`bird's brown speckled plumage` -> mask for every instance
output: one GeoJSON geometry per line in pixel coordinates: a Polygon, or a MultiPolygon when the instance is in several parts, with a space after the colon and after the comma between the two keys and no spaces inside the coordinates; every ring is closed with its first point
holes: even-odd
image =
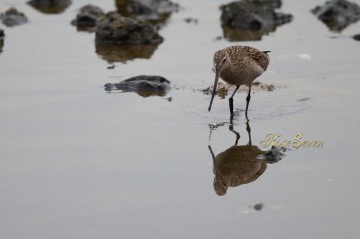
{"type": "Polygon", "coordinates": [[[267,69],[269,62],[269,58],[268,54],[258,50],[252,47],[246,46],[231,46],[215,52],[213,61],[215,69],[221,65],[221,61],[226,57],[226,62],[221,71],[220,76],[223,80],[230,84],[237,85],[241,85],[245,84],[249,86],[259,76],[267,69]]]}
{"type": "Polygon", "coordinates": [[[215,77],[214,86],[210,103],[208,110],[210,111],[216,91],[216,87],[219,79],[220,78],[229,84],[235,85],[236,89],[229,99],[229,104],[230,108],[231,120],[233,116],[233,97],[240,85],[247,85],[249,89],[248,95],[246,99],[247,102],[245,111],[246,117],[251,96],[251,86],[254,80],[262,74],[267,68],[269,64],[269,57],[267,53],[268,51],[260,51],[252,47],[246,46],[231,46],[225,48],[221,50],[216,51],[214,55],[213,61],[215,73],[215,77]]]}

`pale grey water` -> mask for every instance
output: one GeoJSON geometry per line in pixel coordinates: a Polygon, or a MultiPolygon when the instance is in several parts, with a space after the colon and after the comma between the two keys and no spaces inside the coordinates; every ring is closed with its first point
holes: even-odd
{"type": "MultiPolygon", "coordinates": [[[[6,35],[4,48],[0,56],[0,146],[0,238],[7,238],[282,238],[357,238],[359,234],[360,194],[358,189],[360,161],[357,156],[359,138],[359,43],[348,37],[333,39],[337,34],[331,32],[308,11],[324,1],[284,1],[281,11],[295,15],[292,23],[277,28],[276,32],[263,37],[262,41],[242,42],[215,41],[221,33],[218,5],[227,1],[204,0],[200,1],[178,0],[184,9],[172,16],[160,33],[165,39],[150,59],[138,59],[125,63],[115,63],[115,69],[108,70],[109,63],[95,53],[94,35],[78,31],[69,24],[79,8],[87,3],[94,3],[107,11],[115,9],[114,1],[75,1],[63,14],[51,15],[42,14],[20,0],[8,1],[0,0],[1,12],[12,6],[26,13],[31,22],[11,29],[1,25],[6,35]],[[234,44],[250,45],[263,50],[271,50],[271,62],[267,72],[258,80],[283,87],[271,92],[257,91],[251,99],[249,115],[253,145],[257,145],[267,133],[280,133],[283,139],[291,139],[298,133],[302,133],[305,139],[317,139],[326,141],[322,149],[291,149],[279,163],[267,165],[266,171],[253,183],[229,188],[225,196],[217,196],[213,187],[214,178],[211,154],[208,149],[209,135],[207,106],[210,97],[198,91],[213,84],[212,55],[215,50],[234,44]],[[119,81],[140,74],[159,74],[172,81],[174,89],[165,97],[153,97],[143,98],[134,93],[120,93],[106,94],[102,88],[105,83],[119,81]],[[199,19],[198,24],[187,24],[184,20],[187,16],[199,19]],[[257,212],[252,206],[262,202],[265,207],[257,212]],[[308,96],[310,100],[298,101],[308,96]]],[[[216,155],[234,145],[235,136],[225,124],[212,132],[210,144],[216,155]]],[[[210,117],[211,123],[228,121],[228,100],[216,97],[210,117]]],[[[235,122],[234,129],[241,134],[239,145],[247,144],[245,118],[242,112],[235,122]]],[[[341,36],[360,34],[360,22],[345,28],[341,36]]],[[[237,94],[234,101],[236,109],[244,109],[246,93],[237,94]]]]}

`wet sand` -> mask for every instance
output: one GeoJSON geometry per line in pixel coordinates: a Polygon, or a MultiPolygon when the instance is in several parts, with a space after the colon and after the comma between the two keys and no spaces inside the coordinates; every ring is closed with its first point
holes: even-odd
{"type": "MultiPolygon", "coordinates": [[[[358,170],[360,163],[355,154],[359,140],[359,73],[359,42],[347,37],[331,38],[339,34],[331,32],[311,14],[310,10],[324,1],[284,1],[281,11],[294,14],[294,21],[280,27],[259,41],[231,42],[225,39],[215,40],[221,34],[219,1],[207,0],[200,1],[178,0],[184,10],[172,15],[160,32],[165,41],[157,47],[151,57],[111,63],[101,54],[97,54],[93,33],[78,32],[70,23],[79,8],[88,3],[99,5],[106,11],[115,10],[114,1],[74,1],[64,13],[52,15],[43,14],[21,1],[0,1],[1,11],[13,5],[28,15],[30,22],[10,29],[1,25],[6,35],[3,51],[0,55],[0,130],[1,134],[0,171],[0,238],[190,238],[341,238],[357,238],[360,193],[355,184],[360,180],[358,170]],[[213,83],[212,54],[223,47],[236,44],[248,45],[264,50],[272,50],[269,68],[258,80],[263,83],[286,86],[272,91],[256,91],[252,96],[248,112],[252,144],[262,149],[259,144],[268,133],[280,133],[282,140],[292,140],[300,132],[305,140],[321,140],[325,142],[322,148],[290,148],[281,161],[267,165],[266,170],[253,182],[229,188],[224,196],[218,196],[214,189],[213,158],[208,148],[209,144],[216,155],[234,146],[236,137],[227,123],[210,132],[208,123],[229,122],[228,98],[215,97],[210,117],[207,110],[210,97],[197,89],[205,89],[213,83]],[[123,80],[140,74],[161,75],[172,82],[174,88],[164,97],[157,96],[144,98],[134,93],[106,93],[102,87],[105,83],[123,80]],[[184,19],[190,17],[198,19],[198,24],[188,24],[184,19]],[[114,69],[108,69],[114,63],[114,69]]],[[[234,121],[234,129],[241,135],[238,145],[245,145],[249,142],[244,113],[246,92],[239,92],[234,99],[234,107],[238,114],[234,121]]],[[[359,22],[346,28],[340,36],[351,36],[359,33],[359,22]]]]}

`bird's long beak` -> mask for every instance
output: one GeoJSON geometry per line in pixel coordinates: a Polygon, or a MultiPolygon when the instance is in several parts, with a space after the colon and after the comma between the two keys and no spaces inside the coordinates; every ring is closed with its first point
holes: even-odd
{"type": "Polygon", "coordinates": [[[208,111],[210,112],[212,105],[214,97],[215,97],[216,91],[217,86],[220,75],[220,71],[218,70],[216,70],[215,79],[213,89],[211,98],[209,108],[208,106],[208,111]]]}

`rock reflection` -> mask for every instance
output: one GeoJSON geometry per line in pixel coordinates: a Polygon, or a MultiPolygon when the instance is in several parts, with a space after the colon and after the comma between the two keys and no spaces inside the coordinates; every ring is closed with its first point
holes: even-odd
{"type": "Polygon", "coordinates": [[[247,145],[237,145],[240,138],[240,134],[234,130],[231,123],[229,127],[229,130],[236,134],[236,138],[235,145],[229,148],[215,156],[215,155],[210,145],[208,147],[213,159],[213,171],[215,176],[213,184],[216,194],[220,196],[225,195],[229,187],[236,187],[253,182],[259,178],[265,171],[268,163],[278,162],[284,154],[276,154],[276,159],[272,158],[267,158],[267,151],[263,151],[256,146],[252,145],[251,136],[251,131],[249,123],[247,121],[246,126],[249,139],[247,145]]]}
{"type": "Polygon", "coordinates": [[[28,2],[29,5],[41,12],[47,14],[56,14],[64,12],[66,8],[68,8],[71,4],[72,3],[71,0],[32,0],[28,2]]]}
{"type": "Polygon", "coordinates": [[[109,62],[110,63],[118,62],[125,63],[128,61],[133,60],[138,58],[145,59],[150,59],[153,54],[158,47],[158,44],[140,45],[142,44],[132,45],[127,45],[105,44],[96,44],[96,53],[103,59],[109,62]]]}
{"type": "Polygon", "coordinates": [[[261,29],[253,30],[255,29],[244,29],[233,27],[228,26],[224,26],[222,27],[223,31],[223,34],[224,38],[229,40],[230,41],[259,41],[261,40],[263,36],[275,31],[276,27],[261,29]]]}

